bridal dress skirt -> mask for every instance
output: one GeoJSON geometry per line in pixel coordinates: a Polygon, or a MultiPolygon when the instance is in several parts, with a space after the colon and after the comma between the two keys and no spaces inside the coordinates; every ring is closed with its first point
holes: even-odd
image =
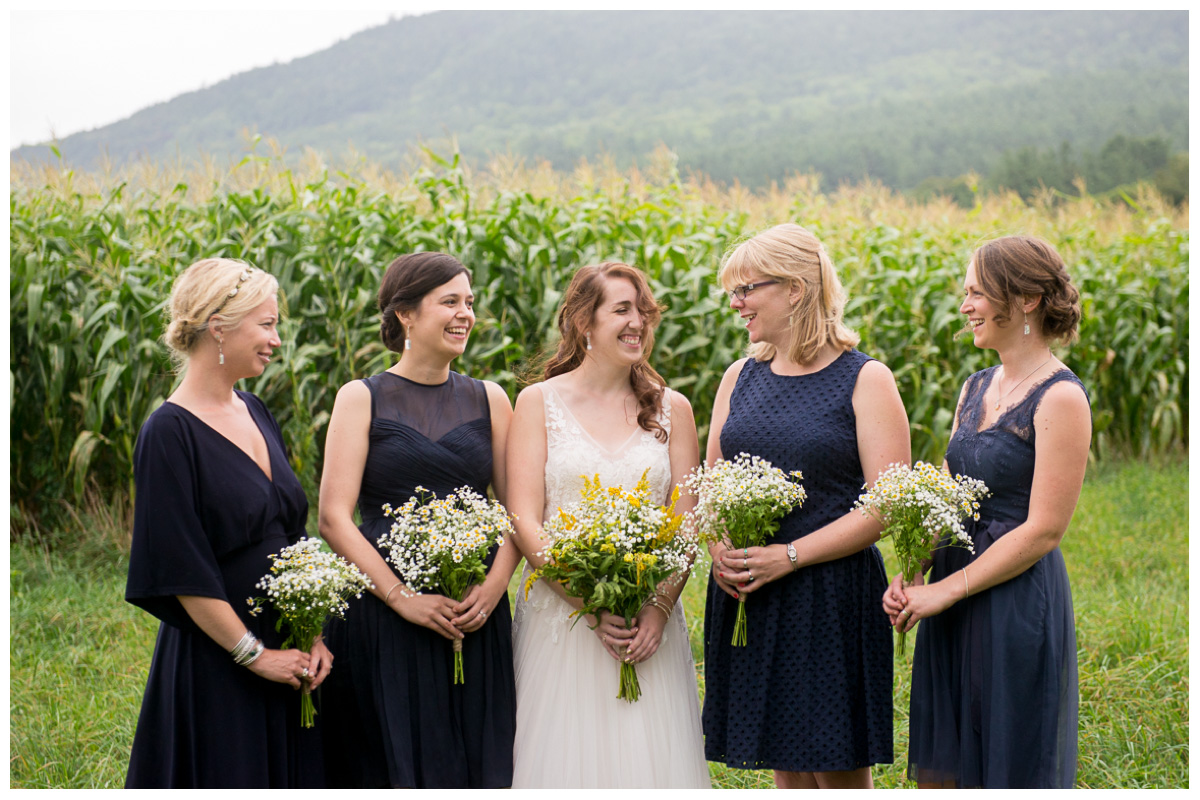
{"type": "Polygon", "coordinates": [[[524,595],[524,579],[519,590],[513,632],[517,695],[517,715],[513,788],[710,788],[709,772],[704,756],[696,678],[682,606],[677,602],[656,654],[636,666],[642,694],[635,703],[617,699],[620,664],[610,656],[583,619],[572,628],[571,608],[540,580],[524,595]]]}

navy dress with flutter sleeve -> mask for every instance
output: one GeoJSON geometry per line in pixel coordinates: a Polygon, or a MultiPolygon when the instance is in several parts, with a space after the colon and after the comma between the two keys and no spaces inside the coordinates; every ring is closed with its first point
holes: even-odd
{"type": "Polygon", "coordinates": [[[279,648],[284,637],[274,629],[278,617],[272,609],[251,617],[247,600],[265,593],[254,586],[269,571],[272,556],[304,535],[308,506],[304,491],[288,463],[279,427],[260,399],[250,393],[238,392],[267,443],[273,478],[269,478],[249,455],[186,409],[167,401],[151,414],[139,433],[134,455],[134,472],[137,492],[126,599],[161,619],[125,782],[128,788],[299,788],[323,786],[319,728],[300,728],[300,694],[288,685],[267,680],[234,663],[231,655],[194,624],[177,597],[181,595],[226,599],[248,629],[269,648],[279,648]]]}

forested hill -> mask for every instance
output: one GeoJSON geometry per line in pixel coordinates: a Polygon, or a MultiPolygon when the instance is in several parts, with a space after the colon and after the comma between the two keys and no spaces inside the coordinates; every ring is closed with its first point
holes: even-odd
{"type": "MultiPolygon", "coordinates": [[[[374,160],[396,164],[419,140],[444,150],[450,135],[468,159],[506,151],[568,168],[581,157],[608,153],[624,164],[664,142],[678,154],[681,168],[700,170],[718,179],[758,186],[794,171],[820,171],[827,186],[868,175],[892,186],[910,188],[928,176],[990,171],[1005,150],[1062,145],[1095,149],[1115,135],[1165,138],[1173,148],[1186,149],[1188,130],[1188,15],[1184,12],[441,12],[391,21],[306,58],[241,74],[212,87],[145,109],[125,121],[61,140],[59,151],[70,164],[94,167],[105,153],[113,161],[242,152],[248,130],[276,138],[294,154],[308,145],[336,157],[350,146],[374,160]]],[[[51,158],[49,146],[13,150],[17,158],[51,158]]]]}

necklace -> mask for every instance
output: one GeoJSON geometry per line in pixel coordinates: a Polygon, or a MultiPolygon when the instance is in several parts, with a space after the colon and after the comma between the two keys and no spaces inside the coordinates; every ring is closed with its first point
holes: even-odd
{"type": "Polygon", "coordinates": [[[997,399],[993,410],[999,410],[1002,402],[1009,395],[1019,386],[1025,382],[1025,381],[1053,359],[1052,355],[1036,367],[1006,392],[1001,393],[1001,387],[1002,379],[997,381],[997,399]]]}

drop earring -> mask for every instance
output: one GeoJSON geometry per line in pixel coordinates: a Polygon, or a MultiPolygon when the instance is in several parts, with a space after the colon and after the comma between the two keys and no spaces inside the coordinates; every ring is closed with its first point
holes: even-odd
{"type": "Polygon", "coordinates": [[[590,339],[590,334],[585,334],[586,346],[586,350],[592,350],[592,345],[590,339]]]}
{"type": "Polygon", "coordinates": [[[1026,310],[1024,313],[1025,317],[1024,322],[1024,335],[1029,335],[1030,331],[1030,328],[1028,320],[1028,313],[1026,310]]]}
{"type": "Polygon", "coordinates": [[[219,365],[224,365],[225,361],[223,353],[223,338],[218,339],[219,358],[219,365]]]}
{"type": "Polygon", "coordinates": [[[411,327],[406,325],[406,337],[405,341],[404,348],[407,351],[411,350],[411,327]]]}

